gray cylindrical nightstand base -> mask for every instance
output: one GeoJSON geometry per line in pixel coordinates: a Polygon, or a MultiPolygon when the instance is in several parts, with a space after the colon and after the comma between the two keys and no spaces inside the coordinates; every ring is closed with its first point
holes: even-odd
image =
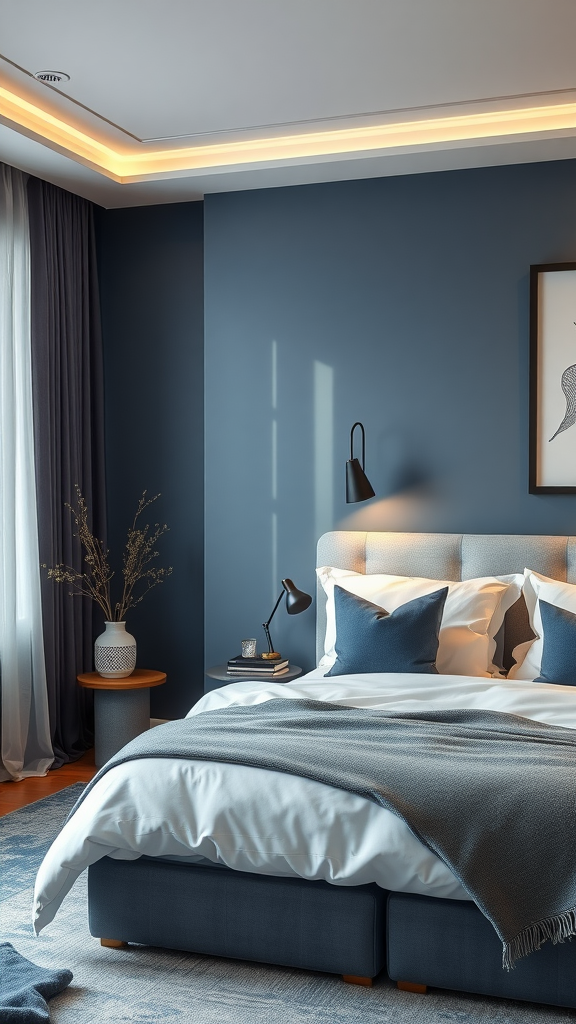
{"type": "Polygon", "coordinates": [[[95,735],[95,763],[98,768],[106,763],[113,755],[136,736],[150,728],[150,692],[148,687],[130,690],[95,689],[94,696],[95,735]]]}

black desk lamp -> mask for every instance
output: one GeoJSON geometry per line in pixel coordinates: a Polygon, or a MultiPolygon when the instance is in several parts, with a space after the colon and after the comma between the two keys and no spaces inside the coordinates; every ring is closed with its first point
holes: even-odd
{"type": "Polygon", "coordinates": [[[375,493],[365,473],[365,431],[362,423],[356,422],[351,429],[350,440],[350,458],[346,464],[346,502],[351,503],[360,502],[373,497],[375,493]],[[358,459],[353,456],[353,438],[355,427],[360,427],[362,438],[362,466],[358,459]]]}
{"type": "Polygon", "coordinates": [[[288,614],[293,615],[301,613],[309,607],[312,602],[312,597],[296,588],[292,580],[288,579],[282,580],[282,590],[276,602],[272,612],[268,620],[263,625],[267,640],[269,650],[261,655],[262,659],[276,660],[281,657],[280,653],[274,651],[270,635],[269,628],[270,623],[279,606],[281,600],[286,592],[286,607],[288,614]]]}

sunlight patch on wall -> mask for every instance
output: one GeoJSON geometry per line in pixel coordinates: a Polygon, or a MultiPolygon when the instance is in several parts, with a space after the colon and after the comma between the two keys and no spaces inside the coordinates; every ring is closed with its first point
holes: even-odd
{"type": "Polygon", "coordinates": [[[273,510],[271,518],[271,551],[272,555],[271,560],[271,583],[272,605],[276,601],[278,588],[278,520],[277,513],[273,510]]]}
{"type": "Polygon", "coordinates": [[[271,452],[272,456],[271,475],[271,493],[272,501],[275,502],[278,496],[277,490],[278,470],[277,437],[277,420],[273,418],[271,426],[271,452]]]}
{"type": "Polygon", "coordinates": [[[316,540],[324,533],[333,529],[334,515],[334,482],[333,478],[334,448],[334,368],[316,360],[314,364],[314,499],[315,533],[316,540]]]}
{"type": "Polygon", "coordinates": [[[271,432],[271,501],[272,505],[271,524],[271,581],[272,603],[276,601],[278,582],[278,518],[275,506],[278,498],[278,429],[276,412],[277,408],[277,394],[278,362],[277,343],[274,339],[271,344],[271,405],[272,409],[271,432]]]}

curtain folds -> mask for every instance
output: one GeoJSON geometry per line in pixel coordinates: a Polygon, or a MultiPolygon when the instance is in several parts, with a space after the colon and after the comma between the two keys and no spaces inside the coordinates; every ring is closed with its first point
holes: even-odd
{"type": "MultiPolygon", "coordinates": [[[[50,566],[62,561],[80,568],[83,557],[65,501],[73,503],[77,484],[92,512],[92,529],[96,536],[105,540],[105,494],[102,349],[92,204],[39,179],[31,178],[28,183],[31,254],[32,336],[32,368],[40,561],[50,566]]],[[[89,600],[70,596],[67,587],[45,579],[41,580],[47,686],[55,766],[77,758],[92,744],[91,692],[77,686],[76,675],[93,667],[93,605],[89,600]]]]}
{"type": "Polygon", "coordinates": [[[29,239],[25,175],[0,163],[0,677],[1,701],[0,781],[45,774],[54,759],[51,742],[43,645],[34,453],[33,406],[31,379],[30,243],[29,239]]]}

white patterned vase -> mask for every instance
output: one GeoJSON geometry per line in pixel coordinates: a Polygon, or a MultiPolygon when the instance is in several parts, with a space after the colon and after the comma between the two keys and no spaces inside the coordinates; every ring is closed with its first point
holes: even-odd
{"type": "Polygon", "coordinates": [[[95,670],[104,678],[124,678],[130,676],[136,665],[136,640],[132,635],[126,632],[126,625],[125,621],[117,622],[105,621],[105,632],[98,636],[95,642],[95,670]]]}

